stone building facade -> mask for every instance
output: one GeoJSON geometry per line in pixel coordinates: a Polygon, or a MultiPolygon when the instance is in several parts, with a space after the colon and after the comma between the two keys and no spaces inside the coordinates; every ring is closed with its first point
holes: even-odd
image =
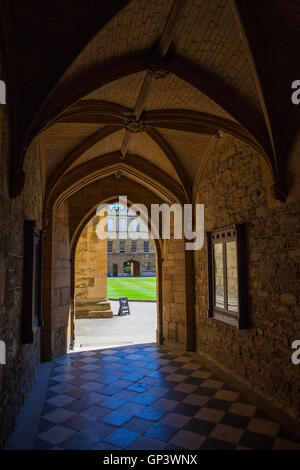
{"type": "Polygon", "coordinates": [[[107,275],[115,277],[118,276],[155,276],[156,272],[156,261],[154,244],[145,225],[141,223],[134,213],[131,213],[128,209],[124,209],[120,206],[115,206],[115,208],[108,211],[107,217],[108,228],[113,229],[114,219],[116,226],[116,238],[108,239],[107,244],[107,275]],[[124,232],[122,229],[126,229],[124,232]]]}

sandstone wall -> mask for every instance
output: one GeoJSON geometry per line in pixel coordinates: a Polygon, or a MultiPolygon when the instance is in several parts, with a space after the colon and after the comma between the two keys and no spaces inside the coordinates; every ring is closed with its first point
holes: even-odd
{"type": "MultiPolygon", "coordinates": [[[[131,234],[129,231],[129,235],[128,239],[120,240],[124,242],[124,249],[125,253],[131,253],[132,251],[132,242],[135,241],[136,245],[136,253],[144,253],[144,240],[148,241],[148,253],[155,253],[155,250],[153,242],[151,239],[144,238],[136,239],[130,238],[131,234]]],[[[116,240],[112,240],[112,253],[119,253],[120,251],[120,241],[119,239],[114,239],[116,240]]],[[[137,232],[132,232],[133,236],[137,236],[137,232]]],[[[142,232],[142,233],[145,237],[146,232],[142,232]]]]}
{"type": "Polygon", "coordinates": [[[80,298],[106,300],[107,298],[107,240],[98,238],[96,231],[96,227],[100,218],[96,215],[87,225],[82,232],[77,244],[75,259],[75,298],[80,298]]]}
{"type": "Polygon", "coordinates": [[[72,340],[72,332],[71,325],[72,321],[71,286],[71,256],[69,226],[69,209],[68,204],[64,202],[58,208],[54,208],[52,217],[46,230],[44,248],[44,282],[43,303],[44,325],[42,332],[42,360],[51,360],[53,357],[66,352],[72,340]]]}
{"type": "Polygon", "coordinates": [[[291,343],[296,339],[300,339],[300,313],[299,304],[300,268],[300,224],[299,201],[287,204],[273,203],[273,207],[267,207],[269,196],[263,185],[260,158],[251,148],[235,139],[224,137],[218,141],[215,150],[208,163],[199,186],[197,201],[205,204],[205,231],[236,223],[245,222],[247,227],[248,273],[250,329],[246,330],[238,330],[217,320],[207,318],[207,253],[206,246],[200,251],[195,253],[197,346],[200,353],[206,354],[227,370],[237,375],[247,384],[260,393],[274,405],[289,413],[291,417],[300,419],[300,368],[291,363],[291,343]]]}
{"type": "Polygon", "coordinates": [[[36,220],[41,229],[42,205],[42,179],[41,164],[38,141],[33,142],[29,150],[24,165],[26,176],[24,191],[21,196],[11,200],[8,193],[7,174],[7,122],[6,107],[0,104],[0,339],[5,341],[7,353],[5,366],[0,366],[0,448],[5,447],[9,435],[12,431],[17,417],[20,412],[26,396],[31,387],[37,369],[40,361],[40,333],[38,329],[35,344],[23,345],[21,339],[23,269],[23,239],[24,219],[36,220]]]}
{"type": "Polygon", "coordinates": [[[53,232],[52,234],[53,242],[52,289],[52,303],[55,313],[52,323],[54,330],[53,338],[55,355],[61,354],[66,352],[69,345],[68,334],[71,318],[71,313],[70,309],[71,301],[71,255],[69,235],[69,227],[68,223],[69,213],[68,205],[64,202],[55,213],[53,232]]]}
{"type": "Polygon", "coordinates": [[[163,335],[167,343],[179,343],[183,348],[186,344],[186,296],[185,261],[184,240],[179,240],[171,239],[169,240],[164,240],[163,245],[162,281],[163,301],[163,335]]]}

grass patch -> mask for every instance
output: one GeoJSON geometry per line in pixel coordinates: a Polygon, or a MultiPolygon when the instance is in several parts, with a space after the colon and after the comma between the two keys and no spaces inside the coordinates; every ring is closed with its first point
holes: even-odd
{"type": "Polygon", "coordinates": [[[156,300],[156,277],[147,277],[121,278],[107,278],[107,291],[108,299],[116,299],[120,297],[128,297],[129,300],[156,300]]]}

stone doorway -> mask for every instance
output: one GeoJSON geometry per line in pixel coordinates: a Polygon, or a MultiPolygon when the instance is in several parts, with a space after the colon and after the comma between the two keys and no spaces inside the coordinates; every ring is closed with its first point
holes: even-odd
{"type": "MultiPolygon", "coordinates": [[[[45,311],[45,326],[42,338],[42,360],[48,360],[68,351],[75,344],[75,283],[76,250],[80,236],[87,225],[93,218],[99,205],[106,203],[112,204],[119,199],[119,195],[112,195],[112,188],[115,183],[114,176],[102,178],[100,186],[98,180],[83,187],[76,194],[71,194],[71,186],[63,196],[68,198],[63,201],[60,195],[53,203],[53,214],[49,224],[45,238],[45,256],[44,260],[45,272],[48,276],[44,285],[48,282],[49,289],[45,289],[43,297],[43,303],[45,311]]],[[[193,297],[188,280],[192,269],[192,259],[184,249],[184,240],[163,240],[159,238],[154,241],[155,265],[147,262],[146,267],[150,264],[149,271],[156,267],[157,287],[157,321],[156,340],[158,344],[178,342],[189,350],[194,350],[195,346],[194,309],[193,297]]],[[[140,204],[144,203],[148,214],[152,214],[150,202],[160,204],[165,202],[170,203],[174,200],[164,199],[142,186],[139,182],[134,182],[125,176],[120,180],[119,187],[120,194],[127,194],[129,205],[133,205],[137,199],[140,204]]],[[[125,260],[133,256],[128,253],[118,253],[119,260],[114,262],[118,267],[118,273],[122,272],[122,265],[125,260]]],[[[143,243],[144,259],[148,258],[151,251],[151,246],[143,243]]],[[[151,218],[148,218],[148,226],[151,226],[151,218]]],[[[108,275],[106,271],[104,278],[108,275]]]]}
{"type": "Polygon", "coordinates": [[[137,261],[133,261],[131,264],[131,271],[133,276],[140,276],[140,263],[137,261]]]}
{"type": "Polygon", "coordinates": [[[129,274],[134,277],[139,277],[140,275],[140,262],[132,259],[129,260],[124,262],[123,265],[123,272],[129,274]]]}
{"type": "MultiPolygon", "coordinates": [[[[110,249],[108,240],[99,238],[98,228],[101,217],[94,215],[85,225],[76,243],[74,267],[74,338],[72,349],[78,351],[136,344],[156,343],[158,334],[157,315],[157,295],[155,286],[155,297],[151,299],[136,298],[132,293],[132,286],[126,287],[127,281],[132,281],[140,284],[136,286],[136,293],[143,288],[143,279],[141,275],[141,264],[133,256],[125,261],[122,265],[115,263],[111,266],[113,271],[109,274],[107,260],[110,249]],[[124,281],[125,290],[119,290],[116,295],[109,297],[108,284],[109,280],[124,281]],[[120,297],[129,297],[130,316],[122,317],[118,315],[120,297]]],[[[145,280],[150,284],[156,277],[149,278],[145,280]]]]}
{"type": "Polygon", "coordinates": [[[118,268],[117,264],[114,264],[113,267],[113,276],[116,277],[118,276],[118,268]]]}

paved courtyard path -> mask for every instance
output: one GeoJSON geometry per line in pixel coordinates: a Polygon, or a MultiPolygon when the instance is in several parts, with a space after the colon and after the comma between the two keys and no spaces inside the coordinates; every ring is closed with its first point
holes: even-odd
{"type": "Polygon", "coordinates": [[[120,317],[118,315],[119,301],[111,301],[111,306],[114,313],[114,317],[105,319],[79,319],[75,321],[75,350],[92,349],[100,349],[109,347],[148,343],[156,342],[157,312],[157,307],[156,302],[143,302],[129,301],[131,315],[120,317]]]}

